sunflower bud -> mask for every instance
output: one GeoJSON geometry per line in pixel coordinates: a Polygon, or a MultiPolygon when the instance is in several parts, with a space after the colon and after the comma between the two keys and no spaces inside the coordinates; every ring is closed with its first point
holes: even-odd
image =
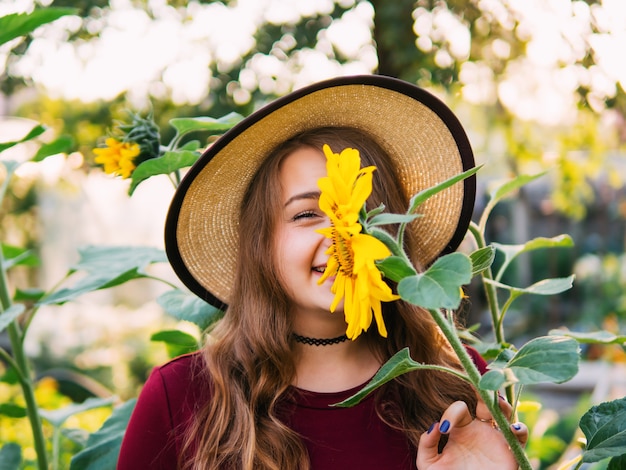
{"type": "Polygon", "coordinates": [[[144,119],[138,114],[131,113],[131,123],[127,124],[122,123],[118,124],[118,128],[123,134],[122,141],[127,142],[132,142],[138,144],[140,148],[140,153],[136,160],[137,165],[148,159],[160,157],[160,133],[158,127],[154,121],[151,113],[144,119]]]}

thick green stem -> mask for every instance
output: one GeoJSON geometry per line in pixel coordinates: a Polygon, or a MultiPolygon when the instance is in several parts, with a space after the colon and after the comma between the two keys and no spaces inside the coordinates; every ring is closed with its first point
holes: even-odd
{"type": "MultiPolygon", "coordinates": [[[[41,419],[35,399],[33,383],[29,364],[23,349],[23,343],[19,328],[15,320],[7,327],[7,331],[10,341],[15,364],[18,368],[17,372],[22,378],[20,382],[33,436],[34,446],[36,451],[39,470],[48,470],[47,457],[44,437],[41,419]]],[[[4,265],[4,259],[0,250],[0,302],[2,306],[2,311],[7,310],[11,304],[11,300],[8,287],[8,282],[4,265]]]]}
{"type": "Polygon", "coordinates": [[[522,470],[532,470],[532,467],[522,446],[511,429],[508,420],[500,408],[497,402],[489,391],[481,389],[479,386],[481,375],[469,354],[457,334],[453,326],[451,326],[441,311],[434,309],[429,309],[431,314],[446,337],[459,358],[471,381],[474,385],[481,398],[489,409],[494,419],[508,443],[519,465],[522,470]]]}

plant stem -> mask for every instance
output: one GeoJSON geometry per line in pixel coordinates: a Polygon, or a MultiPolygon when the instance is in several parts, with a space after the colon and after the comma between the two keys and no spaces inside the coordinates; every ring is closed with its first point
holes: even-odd
{"type": "MultiPolygon", "coordinates": [[[[501,314],[498,305],[496,287],[489,282],[485,282],[485,280],[493,280],[492,269],[489,267],[482,272],[483,281],[482,283],[487,300],[490,312],[492,324],[492,328],[496,342],[500,345],[504,345],[505,340],[503,324],[503,319],[504,315],[501,314]]],[[[470,233],[473,235],[478,249],[486,247],[486,242],[480,227],[471,221],[469,228],[470,233]]],[[[505,386],[505,392],[509,403],[513,403],[515,396],[514,386],[505,386]]]]}
{"type": "MultiPolygon", "coordinates": [[[[24,352],[22,339],[16,319],[7,327],[7,331],[10,341],[15,364],[17,368],[17,373],[23,378],[20,381],[32,432],[34,445],[36,451],[39,470],[48,470],[46,448],[41,419],[35,399],[33,383],[29,364],[24,352]]],[[[4,259],[0,248],[0,301],[3,312],[11,306],[11,300],[8,287],[8,281],[4,267],[4,259]]]]}
{"type": "MultiPolygon", "coordinates": [[[[487,299],[490,311],[495,341],[501,344],[504,342],[504,334],[502,324],[499,319],[500,315],[498,309],[496,287],[487,282],[483,282],[484,289],[487,299]]],[[[475,239],[478,249],[484,248],[487,245],[479,228],[472,222],[470,225],[469,229],[475,239]]],[[[483,279],[494,280],[490,266],[481,273],[483,279]]]]}
{"type": "Polygon", "coordinates": [[[442,312],[436,309],[429,309],[429,311],[453,348],[481,398],[489,409],[494,419],[504,436],[522,470],[533,470],[523,448],[515,435],[510,428],[510,424],[502,411],[490,392],[479,387],[481,376],[472,359],[457,334],[453,326],[450,325],[442,312]]]}

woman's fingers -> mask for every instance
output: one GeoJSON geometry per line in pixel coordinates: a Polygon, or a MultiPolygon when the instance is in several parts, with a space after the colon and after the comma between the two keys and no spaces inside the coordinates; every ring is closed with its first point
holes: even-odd
{"type": "MultiPolygon", "coordinates": [[[[482,399],[479,398],[476,409],[476,417],[484,421],[491,419],[491,414],[488,408],[482,399]]],[[[511,404],[503,397],[499,395],[498,404],[500,408],[506,417],[510,420],[512,415],[513,409],[511,404]]]]}
{"type": "Polygon", "coordinates": [[[438,423],[433,423],[429,430],[421,436],[418,448],[418,460],[425,463],[432,462],[438,459],[439,455],[439,447],[440,439],[443,434],[448,434],[454,428],[462,428],[472,423],[473,419],[465,402],[457,401],[452,404],[446,409],[438,423]]]}
{"type": "Polygon", "coordinates": [[[525,446],[528,440],[528,427],[523,423],[519,422],[511,425],[511,429],[515,435],[522,446],[525,446]]]}

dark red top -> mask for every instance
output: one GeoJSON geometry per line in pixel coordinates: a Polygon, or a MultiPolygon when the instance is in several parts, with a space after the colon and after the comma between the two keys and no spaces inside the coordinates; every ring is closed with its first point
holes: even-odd
{"type": "MultiPolygon", "coordinates": [[[[416,450],[402,433],[391,428],[381,421],[375,410],[373,393],[353,408],[340,408],[328,406],[348,398],[361,388],[364,384],[352,389],[335,393],[320,393],[297,390],[289,400],[290,416],[287,424],[301,435],[309,453],[312,470],[343,470],[356,467],[361,470],[398,469],[406,470],[415,469],[416,450]]],[[[210,399],[209,388],[203,373],[203,359],[196,353],[180,357],[153,370],[140,395],[126,432],[120,453],[117,470],[157,469],[175,469],[183,433],[191,419],[195,409],[210,399]]],[[[476,351],[469,349],[482,373],[487,365],[476,351]]]]}

